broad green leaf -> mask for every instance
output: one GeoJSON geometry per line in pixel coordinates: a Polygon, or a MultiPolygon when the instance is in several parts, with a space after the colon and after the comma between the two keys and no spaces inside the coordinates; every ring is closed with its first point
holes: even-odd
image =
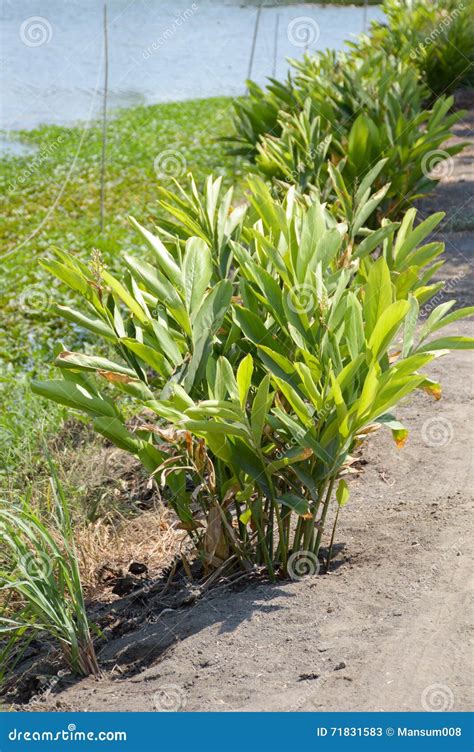
{"type": "Polygon", "coordinates": [[[443,338],[431,341],[426,343],[420,347],[416,348],[416,353],[429,352],[440,350],[469,349],[474,349],[474,338],[462,336],[448,336],[443,338]]]}
{"type": "Polygon", "coordinates": [[[386,158],[378,161],[372,169],[368,171],[360,183],[359,187],[355,195],[354,199],[356,206],[360,203],[362,198],[365,194],[371,187],[388,161],[388,158],[386,158]]]}
{"type": "Polygon", "coordinates": [[[405,357],[409,354],[413,346],[414,337],[419,314],[419,307],[417,299],[412,295],[410,295],[408,300],[409,304],[409,309],[405,321],[404,328],[402,352],[402,356],[405,357]]]}
{"type": "Polygon", "coordinates": [[[148,263],[125,254],[124,258],[127,265],[132,271],[135,276],[141,281],[147,291],[156,296],[158,300],[158,304],[163,306],[183,328],[187,335],[191,334],[191,328],[188,313],[182,300],[177,290],[173,284],[160,272],[148,263]]]}
{"type": "Polygon", "coordinates": [[[105,269],[102,273],[103,280],[122,301],[143,326],[149,325],[149,319],[145,312],[132,295],[124,286],[109,273],[105,269]]]}
{"type": "Polygon", "coordinates": [[[313,425],[313,411],[301,398],[296,391],[287,382],[275,376],[274,380],[302,423],[308,428],[313,425]]]}
{"type": "Polygon", "coordinates": [[[367,374],[357,408],[357,419],[359,420],[372,411],[376,400],[379,388],[379,374],[380,368],[376,362],[370,366],[367,374]]]}
{"type": "Polygon", "coordinates": [[[205,298],[195,316],[192,328],[193,344],[193,352],[186,376],[184,385],[187,390],[191,389],[198,375],[205,370],[207,358],[210,352],[213,340],[221,326],[230,304],[232,295],[232,283],[227,280],[221,280],[205,298]]]}
{"type": "Polygon", "coordinates": [[[230,423],[224,421],[208,420],[192,420],[186,419],[184,424],[186,429],[199,435],[205,438],[207,435],[214,436],[212,435],[238,436],[242,438],[249,438],[245,428],[242,424],[230,423]]]}
{"type": "Polygon", "coordinates": [[[59,279],[67,284],[72,289],[79,293],[87,300],[92,303],[97,310],[104,310],[92,284],[81,274],[68,266],[53,259],[40,262],[43,267],[59,279]]]}
{"type": "Polygon", "coordinates": [[[237,372],[236,378],[238,387],[240,402],[243,408],[245,408],[246,403],[249,390],[251,385],[253,372],[254,369],[252,356],[249,353],[240,363],[237,372]]]}
{"type": "Polygon", "coordinates": [[[408,301],[402,300],[392,304],[382,312],[376,324],[368,343],[368,349],[371,351],[374,358],[380,358],[385,352],[393,340],[404,319],[408,312],[410,305],[408,301]]]}
{"type": "Polygon", "coordinates": [[[140,233],[151,247],[154,253],[154,257],[167,277],[177,289],[182,289],[183,281],[181,271],[173,258],[169,252],[165,247],[159,238],[140,225],[132,216],[130,219],[131,223],[140,233]]]}
{"type": "Polygon", "coordinates": [[[117,374],[121,374],[132,379],[137,379],[137,374],[133,370],[125,366],[118,364],[107,359],[96,356],[90,356],[78,353],[67,351],[62,351],[55,360],[55,365],[61,368],[67,368],[84,370],[89,371],[104,371],[117,374]]]}
{"type": "Polygon", "coordinates": [[[206,243],[199,238],[193,237],[187,239],[182,269],[184,284],[184,290],[186,305],[190,314],[193,314],[201,305],[205,292],[209,285],[212,274],[212,262],[210,249],[206,243]]]}
{"type": "Polygon", "coordinates": [[[40,381],[34,380],[31,384],[33,392],[41,396],[56,402],[85,412],[93,416],[107,416],[113,418],[117,417],[118,412],[111,401],[94,395],[87,391],[83,386],[69,381],[63,380],[40,381]]]}
{"type": "Polygon", "coordinates": [[[350,496],[350,492],[347,484],[344,479],[340,479],[336,492],[336,499],[339,507],[341,508],[346,505],[348,501],[350,496]]]}
{"type": "Polygon", "coordinates": [[[267,416],[268,411],[273,398],[269,393],[270,380],[270,376],[268,373],[263,379],[257,389],[257,391],[253,401],[251,413],[251,426],[252,432],[256,445],[260,447],[261,439],[267,416]]]}
{"type": "Polygon", "coordinates": [[[165,378],[171,376],[173,369],[169,362],[159,351],[132,338],[124,338],[120,340],[123,345],[133,352],[142,360],[159,374],[165,378]]]}
{"type": "Polygon", "coordinates": [[[141,442],[132,436],[132,434],[127,430],[122,422],[117,418],[100,417],[102,418],[96,418],[93,422],[94,428],[118,447],[134,454],[137,454],[141,447],[141,442]]]}
{"type": "MultiPolygon", "coordinates": [[[[401,263],[415,247],[421,243],[435,228],[445,216],[445,212],[439,212],[432,215],[415,227],[412,231],[407,233],[401,245],[398,237],[394,252],[397,264],[401,263]]],[[[404,227],[403,222],[401,227],[404,227]]]]}
{"type": "Polygon", "coordinates": [[[255,344],[263,344],[272,345],[272,337],[270,333],[265,327],[261,319],[252,311],[236,304],[233,308],[233,313],[234,319],[246,337],[255,344]]]}
{"type": "Polygon", "coordinates": [[[353,219],[351,230],[351,235],[353,239],[360,231],[368,217],[373,213],[376,208],[382,201],[391,186],[388,184],[378,191],[358,209],[353,219]]]}
{"type": "Polygon", "coordinates": [[[420,332],[419,339],[420,343],[426,339],[440,321],[449,311],[455,304],[455,300],[450,300],[439,305],[434,308],[424,323],[420,332]]]}
{"type": "Polygon", "coordinates": [[[469,306],[456,310],[450,314],[446,315],[431,326],[431,333],[432,333],[444,327],[457,321],[474,315],[474,306],[469,306]]]}
{"type": "Polygon", "coordinates": [[[347,301],[345,319],[345,332],[347,344],[351,356],[354,360],[363,349],[365,344],[364,328],[362,311],[362,307],[355,294],[351,290],[347,297],[347,301]]]}
{"type": "Polygon", "coordinates": [[[387,264],[384,258],[380,257],[372,266],[370,270],[367,284],[365,285],[364,306],[364,316],[366,324],[366,339],[370,338],[379,318],[382,314],[392,303],[392,293],[390,272],[387,264]]]}
{"type": "Polygon", "coordinates": [[[229,394],[231,400],[239,401],[239,391],[236,379],[231,365],[225,356],[220,356],[217,362],[216,375],[216,391],[221,399],[224,400],[226,394],[229,394]]]}
{"type": "Polygon", "coordinates": [[[391,236],[397,225],[393,223],[389,223],[372,232],[358,244],[353,254],[353,258],[362,258],[368,255],[380,245],[382,244],[385,239],[391,236]]]}
{"type": "Polygon", "coordinates": [[[283,468],[309,459],[313,454],[312,450],[308,448],[292,447],[292,448],[283,453],[279,459],[271,461],[267,466],[267,471],[273,474],[274,473],[283,468]]]}
{"type": "Polygon", "coordinates": [[[276,499],[276,502],[289,508],[293,511],[299,516],[304,517],[309,514],[309,506],[307,500],[300,496],[296,496],[295,494],[285,493],[276,499]]]}
{"type": "Polygon", "coordinates": [[[106,323],[100,319],[95,317],[91,317],[79,311],[74,310],[67,306],[59,305],[57,307],[60,314],[68,320],[81,326],[98,335],[110,340],[115,341],[117,336],[114,330],[106,323]]]}

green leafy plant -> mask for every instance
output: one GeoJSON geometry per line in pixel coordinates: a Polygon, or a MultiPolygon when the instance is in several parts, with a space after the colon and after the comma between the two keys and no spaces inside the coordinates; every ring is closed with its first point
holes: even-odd
{"type": "Polygon", "coordinates": [[[294,71],[279,89],[273,80],[268,90],[254,89],[246,100],[237,104],[235,122],[236,142],[248,145],[239,150],[255,163],[258,172],[277,182],[279,188],[294,184],[302,191],[318,190],[322,199],[331,201],[335,197],[328,194],[327,159],[338,168],[350,193],[355,192],[361,179],[381,160],[386,160],[375,188],[389,186],[379,211],[394,219],[399,218],[415,199],[433,189],[438,181],[429,168],[433,156],[446,159],[462,150],[466,144],[446,145],[451,129],[463,114],[450,112],[454,100],[443,95],[450,92],[455,82],[469,81],[474,67],[472,21],[465,4],[458,5],[450,0],[440,0],[428,8],[418,0],[387,0],[384,6],[390,24],[374,23],[370,34],[353,43],[349,52],[329,52],[307,55],[301,61],[291,61],[294,71]],[[425,106],[430,99],[434,103],[431,109],[425,106]]]}
{"type": "Polygon", "coordinates": [[[234,191],[233,187],[229,188],[222,197],[222,177],[214,179],[212,175],[206,179],[202,193],[198,189],[192,175],[188,176],[190,190],[188,194],[175,180],[175,192],[159,187],[159,205],[172,219],[160,218],[160,234],[172,251],[177,241],[184,252],[186,240],[196,235],[210,247],[213,266],[213,271],[217,279],[224,279],[229,275],[231,260],[231,241],[239,239],[247,208],[246,202],[241,202],[237,207],[232,205],[234,191]]]}
{"type": "MultiPolygon", "coordinates": [[[[432,110],[422,110],[419,101],[419,85],[413,71],[403,73],[392,72],[390,86],[386,79],[377,91],[366,90],[376,107],[359,102],[349,108],[357,114],[353,117],[344,115],[344,109],[339,106],[339,112],[323,129],[320,109],[308,97],[301,112],[289,114],[282,110],[279,120],[281,134],[277,137],[269,135],[262,136],[257,149],[256,168],[261,174],[278,181],[279,187],[295,184],[300,191],[317,190],[323,200],[333,200],[328,179],[328,160],[337,169],[345,183],[347,194],[354,194],[358,189],[360,182],[377,164],[381,165],[376,178],[374,188],[379,190],[386,187],[379,209],[383,216],[398,218],[415,199],[433,189],[436,183],[428,169],[430,157],[437,154],[450,135],[450,130],[464,113],[449,113],[454,99],[439,97],[432,110]]],[[[442,157],[446,159],[462,150],[466,144],[443,146],[442,157]]],[[[359,71],[356,71],[356,86],[364,90],[362,80],[358,81],[359,71]]]]}
{"type": "Polygon", "coordinates": [[[409,61],[418,68],[433,97],[452,92],[455,88],[472,85],[474,73],[474,39],[473,16],[474,6],[471,0],[439,0],[428,4],[420,0],[385,0],[382,6],[388,23],[372,22],[370,35],[360,40],[359,50],[367,51],[375,46],[409,61]]]}
{"type": "MultiPolygon", "coordinates": [[[[341,222],[316,198],[305,200],[290,189],[282,201],[273,197],[263,180],[253,176],[249,181],[249,206],[236,240],[229,235],[228,279],[219,279],[215,235],[203,237],[209,215],[192,211],[200,236],[187,237],[191,224],[185,218],[172,254],[157,236],[134,223],[150,247],[152,262],[125,256],[127,270],[121,282],[96,264],[92,270],[62,252],[45,266],[84,296],[91,311],[86,315],[67,308],[66,317],[103,336],[115,349],[121,361],[62,351],[56,360],[65,380],[33,383],[34,391],[92,415],[96,429],[122,448],[137,454],[157,479],[207,568],[235,560],[243,566],[265,565],[270,575],[289,570],[291,557],[305,550],[316,563],[336,487],[339,510],[347,498],[340,480],[355,447],[378,424],[390,427],[399,444],[407,435],[390,411],[415,388],[440,391],[419,369],[450,347],[470,347],[468,338],[445,338],[430,345],[425,338],[440,327],[472,312],[470,308],[450,315],[445,304],[434,310],[418,343],[414,340],[420,305],[439,288],[429,283],[443,245],[422,242],[440,219],[436,214],[415,227],[412,209],[400,224],[388,222],[376,230],[361,229],[379,199],[371,198],[371,180],[362,181],[355,203],[345,206],[350,222],[341,222]],[[133,426],[127,423],[120,394],[136,404],[133,426]],[[404,329],[402,350],[396,337],[404,329]],[[107,386],[99,392],[98,379],[107,386]]],[[[333,175],[343,204],[346,197],[333,175]]],[[[170,224],[164,230],[170,242],[170,224]]]]}
{"type": "Polygon", "coordinates": [[[5,501],[0,501],[0,590],[2,594],[3,612],[0,616],[0,633],[8,638],[0,656],[0,667],[3,673],[10,663],[12,653],[16,646],[35,635],[44,633],[60,643],[65,659],[72,670],[83,675],[99,673],[82,591],[79,568],[74,543],[72,521],[69,514],[68,506],[54,466],[50,463],[51,473],[51,509],[47,522],[34,510],[31,503],[31,494],[27,495],[22,505],[15,506],[5,501]]]}

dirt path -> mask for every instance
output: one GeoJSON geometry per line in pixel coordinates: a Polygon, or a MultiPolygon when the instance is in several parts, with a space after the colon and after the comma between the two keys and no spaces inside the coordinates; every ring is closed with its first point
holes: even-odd
{"type": "MultiPolygon", "coordinates": [[[[472,708],[472,654],[469,643],[472,620],[472,532],[471,523],[473,477],[472,446],[472,355],[462,350],[436,362],[429,372],[443,383],[443,399],[438,402],[421,393],[409,399],[397,413],[411,430],[406,448],[397,451],[388,433],[379,432],[366,448],[364,470],[351,481],[351,498],[340,523],[337,554],[330,574],[276,585],[251,584],[239,589],[212,592],[186,609],[157,611],[153,623],[107,644],[100,657],[108,672],[100,682],[88,679],[46,695],[38,705],[39,709],[106,711],[205,710],[323,711],[398,710],[466,710],[472,708]]],[[[439,234],[447,243],[446,297],[458,297],[464,306],[473,290],[470,263],[474,234],[463,229],[461,220],[472,222],[473,148],[454,161],[453,169],[434,197],[421,205],[422,215],[441,207],[448,210],[448,218],[439,234]]],[[[464,139],[474,118],[473,110],[457,130],[464,139]]],[[[472,327],[463,324],[452,329],[457,333],[472,332],[472,327]]]]}
{"type": "MultiPolygon", "coordinates": [[[[332,574],[276,585],[251,585],[238,591],[214,592],[187,609],[157,615],[156,623],[108,644],[100,656],[111,669],[103,681],[85,680],[58,693],[59,709],[152,711],[164,706],[189,710],[421,710],[425,707],[465,710],[472,706],[469,632],[472,614],[469,598],[472,569],[469,490],[474,486],[469,446],[472,442],[468,389],[473,364],[468,354],[461,352],[437,363],[431,372],[444,383],[444,400],[435,403],[426,395],[417,395],[399,413],[412,430],[406,449],[396,450],[389,436],[379,432],[367,449],[364,472],[352,481],[352,498],[341,523],[338,539],[342,541],[332,574]]],[[[50,695],[47,706],[52,707],[55,699],[50,695]]]]}

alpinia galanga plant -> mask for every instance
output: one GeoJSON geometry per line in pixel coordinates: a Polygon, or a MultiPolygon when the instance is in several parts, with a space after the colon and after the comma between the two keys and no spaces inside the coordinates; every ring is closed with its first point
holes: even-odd
{"type": "Polygon", "coordinates": [[[446,95],[454,86],[472,78],[474,46],[469,36],[471,22],[467,2],[456,6],[452,0],[436,0],[428,10],[423,0],[385,0],[389,25],[373,23],[371,33],[352,44],[349,53],[328,51],[304,56],[303,60],[290,60],[293,70],[284,83],[272,80],[265,90],[251,83],[246,99],[235,103],[235,136],[228,139],[235,145],[234,151],[254,162],[258,172],[272,180],[281,191],[291,184],[304,192],[316,188],[324,199],[331,202],[335,196],[327,179],[327,160],[337,167],[351,196],[358,188],[358,183],[378,161],[385,161],[374,188],[378,189],[389,184],[378,212],[393,219],[399,219],[415,199],[433,189],[442,172],[433,168],[462,149],[464,144],[447,144],[451,129],[463,114],[450,112],[455,101],[446,95]],[[444,79],[451,82],[451,86],[441,86],[444,79]],[[454,45],[450,35],[460,41],[454,45]]]}
{"type": "Polygon", "coordinates": [[[472,86],[474,82],[474,0],[437,0],[427,3],[422,0],[384,0],[383,9],[385,15],[384,23],[375,21],[371,23],[370,33],[361,37],[358,41],[358,51],[362,54],[369,52],[375,48],[384,50],[408,61],[419,70],[430,91],[432,98],[449,93],[462,86],[472,86]]]}
{"type": "Polygon", "coordinates": [[[438,243],[421,244],[440,219],[437,215],[414,227],[415,212],[411,210],[400,224],[387,222],[374,231],[363,224],[378,204],[371,197],[371,180],[362,183],[353,204],[347,203],[348,222],[343,222],[315,197],[311,202],[290,189],[282,201],[273,198],[263,180],[252,178],[249,183],[249,206],[235,214],[228,195],[220,198],[220,182],[209,179],[203,196],[196,190],[165,202],[174,219],[153,234],[133,221],[150,250],[149,259],[125,254],[126,271],[120,281],[95,259],[91,268],[62,251],[43,264],[85,300],[87,313],[60,306],[63,316],[105,339],[118,359],[61,351],[56,360],[64,379],[33,383],[36,392],[92,416],[95,428],[120,447],[136,454],[157,480],[208,568],[232,561],[245,567],[264,564],[270,576],[290,570],[301,551],[316,562],[334,498],[339,509],[347,502],[348,490],[343,476],[356,446],[378,425],[389,427],[400,446],[408,434],[392,413],[401,399],[420,387],[439,397],[440,389],[420,369],[449,349],[470,347],[473,341],[463,337],[428,338],[442,327],[472,313],[472,308],[449,313],[454,301],[437,306],[418,332],[419,306],[439,288],[429,283],[443,246],[438,243]],[[136,404],[133,430],[127,423],[121,405],[121,395],[136,404]]]}

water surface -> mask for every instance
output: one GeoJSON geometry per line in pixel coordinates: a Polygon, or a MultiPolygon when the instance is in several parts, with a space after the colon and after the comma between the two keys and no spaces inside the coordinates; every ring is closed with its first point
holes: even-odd
{"type": "MultiPolygon", "coordinates": [[[[125,106],[221,95],[241,95],[244,91],[257,12],[256,4],[244,4],[230,0],[204,0],[175,2],[170,0],[109,0],[109,107],[125,106]]],[[[4,0],[2,6],[2,24],[3,76],[0,127],[9,130],[32,128],[42,123],[64,124],[96,116],[100,110],[103,82],[103,20],[101,0],[4,0]]],[[[268,75],[284,76],[287,69],[286,57],[301,57],[305,49],[341,48],[346,39],[361,32],[364,24],[364,8],[279,4],[273,7],[264,7],[261,12],[252,76],[253,80],[264,83],[268,75]],[[275,37],[277,41],[276,65],[274,59],[275,37]]],[[[382,17],[381,11],[374,6],[367,8],[367,20],[382,17]]]]}

